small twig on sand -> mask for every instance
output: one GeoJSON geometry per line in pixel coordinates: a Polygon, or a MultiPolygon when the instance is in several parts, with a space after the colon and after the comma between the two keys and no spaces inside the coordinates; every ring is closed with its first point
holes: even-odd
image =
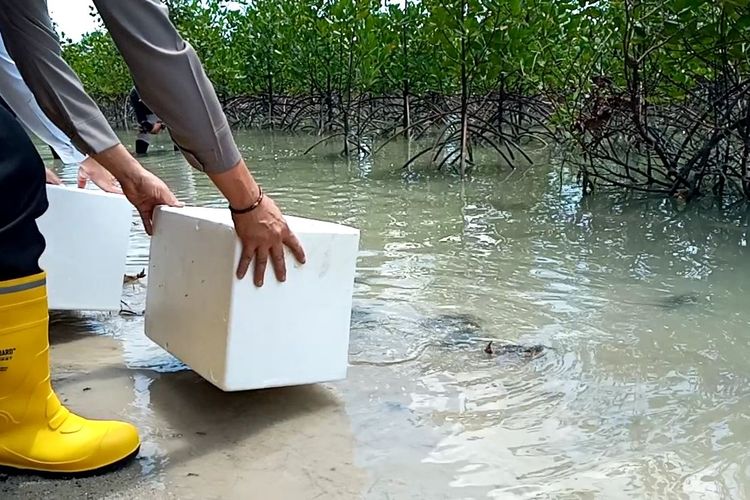
{"type": "Polygon", "coordinates": [[[140,272],[134,275],[131,275],[125,274],[123,280],[123,284],[135,283],[146,276],[145,272],[145,268],[143,268],[140,272]]]}

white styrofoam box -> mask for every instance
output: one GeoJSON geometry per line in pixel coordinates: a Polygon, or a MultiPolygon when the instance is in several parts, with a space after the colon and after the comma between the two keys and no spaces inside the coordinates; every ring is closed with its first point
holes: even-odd
{"type": "Polygon", "coordinates": [[[208,381],[225,391],[233,391],[316,383],[343,379],[347,375],[350,322],[355,270],[359,243],[359,230],[347,226],[291,216],[284,218],[305,249],[306,264],[300,265],[286,246],[287,281],[283,283],[277,281],[269,258],[263,286],[259,288],[253,284],[254,260],[245,278],[238,280],[235,273],[242,249],[227,209],[187,207],[179,208],[159,207],[155,212],[148,278],[145,325],[146,335],[208,381]]]}
{"type": "Polygon", "coordinates": [[[132,206],[124,196],[98,191],[66,186],[47,185],[48,209],[36,222],[46,241],[46,248],[40,259],[40,266],[47,274],[47,287],[49,310],[84,310],[115,311],[120,309],[120,305],[133,212],[132,206]]]}

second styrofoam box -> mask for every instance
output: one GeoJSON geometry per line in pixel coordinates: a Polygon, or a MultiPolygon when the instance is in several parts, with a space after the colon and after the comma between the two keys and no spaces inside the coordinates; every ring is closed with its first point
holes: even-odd
{"type": "Polygon", "coordinates": [[[132,206],[124,196],[97,191],[47,184],[48,209],[36,222],[45,239],[46,247],[40,259],[40,266],[47,274],[47,287],[49,310],[88,310],[115,311],[120,309],[120,305],[133,212],[132,206]]]}
{"type": "Polygon", "coordinates": [[[253,282],[253,264],[243,280],[237,280],[235,271],[242,251],[228,210],[212,208],[178,208],[160,207],[155,211],[154,232],[151,243],[145,326],[147,336],[210,382],[225,391],[233,391],[314,383],[346,378],[353,285],[359,241],[359,231],[348,226],[289,216],[286,221],[304,247],[307,263],[299,265],[286,246],[287,282],[277,282],[269,259],[263,287],[257,288],[253,282]]]}

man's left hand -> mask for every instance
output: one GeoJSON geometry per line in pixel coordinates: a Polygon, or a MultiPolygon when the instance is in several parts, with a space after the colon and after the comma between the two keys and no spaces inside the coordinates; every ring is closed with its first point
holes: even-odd
{"type": "Polygon", "coordinates": [[[47,184],[60,185],[64,184],[63,183],[59,177],[51,170],[45,166],[46,182],[47,184]]]}
{"type": "Polygon", "coordinates": [[[117,194],[123,194],[122,190],[116,178],[101,165],[92,158],[88,157],[80,165],[77,178],[78,188],[85,188],[88,180],[90,180],[101,189],[106,192],[117,194]]]}

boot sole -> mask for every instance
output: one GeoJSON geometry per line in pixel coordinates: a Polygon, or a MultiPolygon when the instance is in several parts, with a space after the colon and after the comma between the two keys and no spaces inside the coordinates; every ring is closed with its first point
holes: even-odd
{"type": "Polygon", "coordinates": [[[110,464],[94,469],[74,472],[56,471],[51,471],[36,469],[14,467],[12,466],[0,465],[0,473],[8,475],[19,476],[35,476],[47,479],[76,479],[99,476],[113,472],[121,469],[137,456],[140,450],[140,444],[135,450],[128,455],[110,464]]]}

